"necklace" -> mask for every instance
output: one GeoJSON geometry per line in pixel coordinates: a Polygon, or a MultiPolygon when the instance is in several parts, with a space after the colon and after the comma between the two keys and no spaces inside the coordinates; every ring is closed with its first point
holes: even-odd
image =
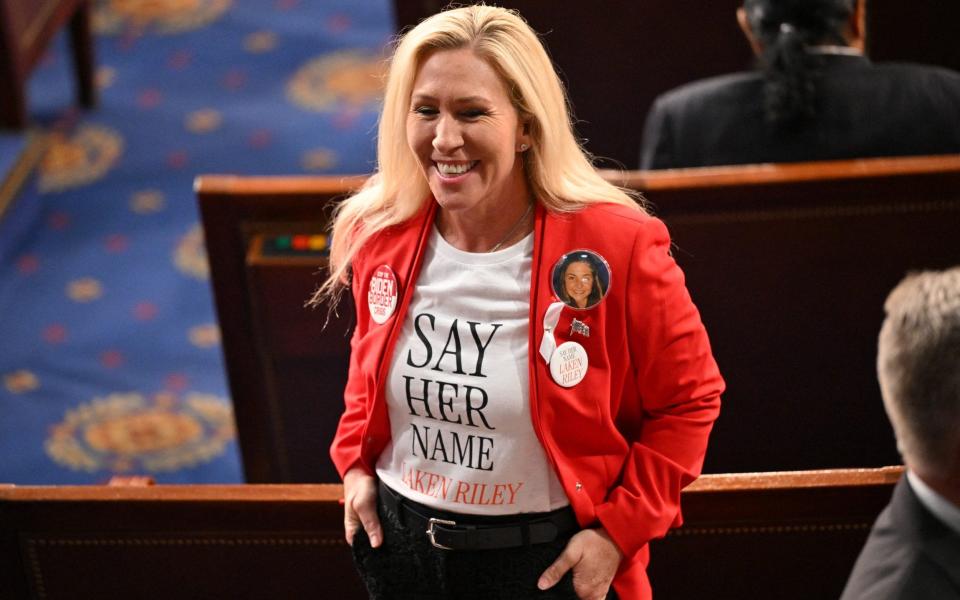
{"type": "Polygon", "coordinates": [[[511,228],[502,239],[486,252],[494,252],[500,249],[503,244],[508,241],[520,226],[527,218],[531,212],[534,204],[530,202],[526,210],[520,218],[511,228]]]}
{"type": "Polygon", "coordinates": [[[863,56],[863,52],[855,48],[847,46],[827,45],[822,45],[820,46],[812,46],[806,47],[806,51],[811,54],[827,55],[863,56]]]}

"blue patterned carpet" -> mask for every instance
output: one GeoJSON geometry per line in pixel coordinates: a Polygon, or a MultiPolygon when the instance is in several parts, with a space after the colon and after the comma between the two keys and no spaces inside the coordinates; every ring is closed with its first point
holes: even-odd
{"type": "Polygon", "coordinates": [[[103,482],[114,474],[148,474],[165,483],[240,482],[242,476],[192,181],[200,173],[281,174],[366,173],[372,169],[383,47],[394,31],[389,0],[199,0],[187,11],[180,2],[99,3],[95,16],[100,104],[93,112],[72,111],[73,89],[65,38],[58,40],[33,76],[30,91],[31,119],[52,135],[49,150],[0,223],[0,482],[23,484],[69,484],[103,482]]]}

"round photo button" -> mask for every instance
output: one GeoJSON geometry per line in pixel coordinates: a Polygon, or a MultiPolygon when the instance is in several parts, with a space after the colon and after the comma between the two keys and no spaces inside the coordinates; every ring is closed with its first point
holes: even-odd
{"type": "Polygon", "coordinates": [[[552,270],[551,278],[552,288],[557,298],[572,308],[583,310],[592,308],[603,300],[610,286],[611,275],[608,263],[601,255],[590,250],[580,249],[568,252],[559,259],[552,270]]]}

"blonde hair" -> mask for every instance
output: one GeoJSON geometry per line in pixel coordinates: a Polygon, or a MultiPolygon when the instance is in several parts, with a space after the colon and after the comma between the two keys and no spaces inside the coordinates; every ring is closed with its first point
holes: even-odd
{"type": "Polygon", "coordinates": [[[428,184],[406,139],[406,123],[412,89],[420,65],[432,51],[469,48],[493,67],[506,84],[521,121],[527,124],[533,147],[524,153],[525,169],[533,195],[548,209],[560,212],[575,211],[590,203],[613,202],[642,210],[632,194],[603,180],[592,166],[590,159],[575,138],[563,87],[544,48],[536,34],[516,12],[492,6],[478,5],[448,10],[427,18],[400,38],[392,57],[387,77],[384,101],[378,129],[378,170],[358,192],[341,203],[335,211],[328,278],[310,302],[315,304],[329,298],[334,304],[346,282],[352,259],[367,240],[381,230],[408,220],[416,214],[431,197],[428,184]]]}

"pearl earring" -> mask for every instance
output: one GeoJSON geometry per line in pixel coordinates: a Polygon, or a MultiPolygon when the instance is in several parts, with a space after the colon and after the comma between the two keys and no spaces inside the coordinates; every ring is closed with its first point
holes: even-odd
{"type": "Polygon", "coordinates": [[[521,144],[519,147],[519,151],[522,152],[526,151],[529,147],[527,144],[521,144]]]}

